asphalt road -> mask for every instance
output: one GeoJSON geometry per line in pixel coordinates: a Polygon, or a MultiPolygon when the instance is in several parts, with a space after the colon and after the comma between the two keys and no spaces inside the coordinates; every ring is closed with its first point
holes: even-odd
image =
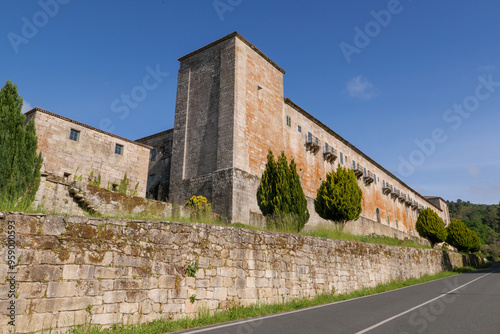
{"type": "Polygon", "coordinates": [[[400,334],[415,333],[482,333],[500,333],[500,264],[497,263],[486,269],[447,278],[393,291],[351,300],[258,318],[228,323],[184,331],[180,333],[229,334],[256,334],[349,333],[380,333],[387,334],[396,333],[400,334]]]}

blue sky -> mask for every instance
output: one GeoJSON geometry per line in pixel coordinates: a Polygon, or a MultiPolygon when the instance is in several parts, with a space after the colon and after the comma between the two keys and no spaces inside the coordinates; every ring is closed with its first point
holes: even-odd
{"type": "Polygon", "coordinates": [[[374,1],[214,0],[175,1],[167,0],[105,0],[44,0],[40,1],[4,1],[0,6],[0,40],[1,78],[17,83],[20,93],[28,103],[131,139],[136,139],[173,127],[178,63],[177,58],[236,30],[248,39],[285,70],[285,95],[326,124],[422,194],[440,196],[448,200],[462,199],[477,203],[497,204],[500,200],[500,33],[498,17],[500,2],[491,0],[477,1],[446,0],[437,2],[428,0],[374,1]],[[147,82],[147,91],[143,80],[151,72],[156,73],[157,80],[147,82]],[[137,100],[124,102],[123,96],[136,92],[137,100]]]}

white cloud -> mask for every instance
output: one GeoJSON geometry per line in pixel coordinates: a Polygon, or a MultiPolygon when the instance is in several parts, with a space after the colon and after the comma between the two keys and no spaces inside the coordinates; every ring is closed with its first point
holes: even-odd
{"type": "Polygon", "coordinates": [[[472,177],[479,177],[481,175],[481,171],[479,167],[477,166],[468,166],[466,167],[469,173],[472,177]]]}
{"type": "Polygon", "coordinates": [[[22,112],[23,114],[29,111],[33,108],[30,103],[24,100],[24,102],[22,108],[22,112]]]}
{"type": "Polygon", "coordinates": [[[361,76],[356,76],[347,82],[346,88],[351,97],[353,97],[367,100],[372,98],[378,96],[374,89],[373,84],[366,79],[361,76]]]}

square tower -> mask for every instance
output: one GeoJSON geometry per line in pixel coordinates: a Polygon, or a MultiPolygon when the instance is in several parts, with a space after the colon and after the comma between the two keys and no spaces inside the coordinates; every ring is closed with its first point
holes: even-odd
{"type": "Polygon", "coordinates": [[[214,212],[218,213],[232,221],[251,221],[250,212],[260,215],[255,199],[259,178],[265,166],[266,156],[269,149],[278,152],[283,149],[283,140],[280,136],[283,125],[283,75],[285,71],[239,34],[235,32],[180,58],[173,139],[169,197],[172,202],[182,205],[193,195],[204,195],[212,205],[214,212]]]}

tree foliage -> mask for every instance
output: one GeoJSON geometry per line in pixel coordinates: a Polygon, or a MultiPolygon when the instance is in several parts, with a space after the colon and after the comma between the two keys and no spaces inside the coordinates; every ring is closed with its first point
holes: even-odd
{"type": "MultiPolygon", "coordinates": [[[[257,191],[257,202],[263,214],[271,225],[279,224],[280,219],[286,217],[293,217],[294,224],[293,229],[298,232],[304,227],[309,218],[309,212],[307,208],[307,201],[304,194],[294,160],[288,164],[286,156],[283,151],[276,162],[273,154],[270,150],[267,157],[267,164],[257,191]]],[[[279,228],[279,226],[270,226],[272,227],[279,228]]]]}
{"type": "Polygon", "coordinates": [[[491,232],[500,233],[500,205],[473,204],[468,201],[463,201],[458,198],[457,202],[448,202],[448,204],[451,219],[458,219],[464,222],[466,226],[475,231],[484,243],[490,243],[492,242],[491,238],[492,236],[491,232]]]}
{"type": "Polygon", "coordinates": [[[479,238],[476,233],[468,228],[462,221],[455,219],[454,218],[447,228],[448,234],[446,241],[451,245],[455,247],[460,251],[476,251],[480,250],[481,244],[479,238]]]}
{"type": "Polygon", "coordinates": [[[23,100],[17,91],[17,86],[8,80],[6,84],[0,91],[0,204],[5,207],[2,209],[24,209],[29,207],[33,201],[39,186],[40,180],[40,171],[43,161],[41,154],[37,155],[37,140],[34,122],[31,119],[26,126],[26,117],[22,112],[23,100]]]}
{"type": "Polygon", "coordinates": [[[428,239],[432,247],[437,243],[442,242],[446,240],[447,234],[446,228],[442,219],[430,208],[425,209],[421,210],[418,218],[416,224],[416,229],[421,237],[428,239]]]}
{"type": "MultiPolygon", "coordinates": [[[[496,260],[500,258],[500,205],[473,204],[468,201],[463,201],[459,199],[455,202],[447,202],[449,209],[451,218],[462,220],[466,226],[476,233],[480,240],[481,246],[481,250],[492,260],[496,260]]],[[[476,249],[477,247],[477,240],[476,242],[476,249]]]]}
{"type": "Polygon", "coordinates": [[[348,170],[342,166],[339,166],[336,171],[332,171],[326,175],[326,180],[323,181],[318,190],[316,198],[314,202],[315,210],[322,219],[329,220],[343,224],[350,220],[357,220],[362,210],[362,191],[357,182],[356,176],[352,170],[348,170]]]}

